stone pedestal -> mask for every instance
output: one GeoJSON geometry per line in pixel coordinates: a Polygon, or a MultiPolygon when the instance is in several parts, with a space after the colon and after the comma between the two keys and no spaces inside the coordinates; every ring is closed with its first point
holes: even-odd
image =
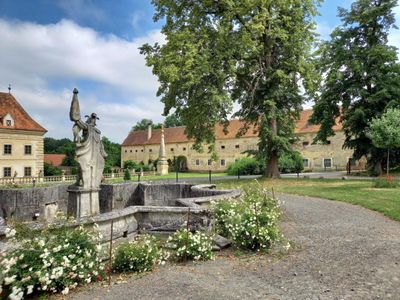
{"type": "Polygon", "coordinates": [[[164,161],[160,160],[157,163],[157,174],[160,175],[166,175],[168,174],[169,164],[168,166],[168,161],[164,161]]]}
{"type": "Polygon", "coordinates": [[[99,214],[100,210],[99,199],[99,189],[83,189],[75,186],[71,186],[67,189],[69,194],[67,212],[68,216],[72,216],[78,219],[87,216],[91,216],[99,214]]]}

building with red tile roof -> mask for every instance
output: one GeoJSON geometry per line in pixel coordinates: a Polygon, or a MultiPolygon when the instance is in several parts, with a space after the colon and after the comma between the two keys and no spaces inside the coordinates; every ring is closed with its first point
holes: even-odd
{"type": "Polygon", "coordinates": [[[46,129],[33,119],[25,110],[17,100],[11,93],[0,92],[0,177],[29,177],[39,175],[43,173],[43,163],[44,159],[43,150],[44,147],[43,142],[46,129]]]}
{"type": "MultiPolygon", "coordinates": [[[[234,119],[229,121],[228,132],[224,133],[222,125],[216,125],[216,149],[218,157],[218,161],[213,161],[210,154],[206,151],[199,153],[192,149],[193,140],[189,140],[185,133],[185,127],[164,128],[167,157],[171,159],[175,156],[186,156],[189,170],[198,171],[206,171],[208,170],[221,171],[225,170],[228,166],[236,160],[247,155],[244,151],[257,149],[258,139],[258,133],[254,127],[247,130],[248,131],[239,137],[237,135],[239,131],[243,126],[244,122],[238,119],[234,119]]],[[[306,169],[320,170],[321,169],[345,169],[348,162],[352,155],[352,151],[343,149],[344,136],[339,118],[337,119],[336,124],[333,128],[337,134],[329,140],[327,145],[318,144],[313,144],[314,138],[319,129],[319,126],[310,124],[309,119],[312,114],[313,110],[303,110],[295,125],[295,133],[298,137],[298,141],[295,146],[296,150],[300,151],[304,159],[304,165],[306,169]]],[[[121,158],[122,163],[127,160],[146,163],[156,160],[158,156],[161,134],[161,129],[148,129],[150,130],[131,131],[122,143],[121,158]]]]}
{"type": "Polygon", "coordinates": [[[64,159],[66,156],[66,154],[44,154],[44,162],[56,167],[58,167],[62,166],[62,163],[64,159]]]}

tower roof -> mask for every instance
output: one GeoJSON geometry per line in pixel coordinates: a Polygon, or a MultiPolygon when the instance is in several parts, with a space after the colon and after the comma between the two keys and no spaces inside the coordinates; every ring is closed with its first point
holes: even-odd
{"type": "Polygon", "coordinates": [[[2,122],[0,122],[0,129],[7,129],[24,130],[42,132],[44,133],[48,131],[35,121],[24,109],[14,97],[13,95],[8,93],[0,92],[0,118],[4,117],[8,114],[10,114],[14,121],[12,126],[7,126],[2,122]]]}

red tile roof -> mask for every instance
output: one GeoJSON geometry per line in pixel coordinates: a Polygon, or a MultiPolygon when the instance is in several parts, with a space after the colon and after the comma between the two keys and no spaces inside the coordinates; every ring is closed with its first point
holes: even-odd
{"type": "Polygon", "coordinates": [[[67,156],[64,154],[44,154],[44,162],[52,165],[58,167],[58,166],[62,166],[62,163],[63,159],[67,156]]]}
{"type": "MultiPolygon", "coordinates": [[[[135,131],[130,132],[129,134],[122,144],[122,146],[148,145],[153,144],[159,144],[161,136],[161,129],[152,129],[152,137],[147,141],[148,134],[147,130],[135,131]]],[[[310,110],[305,110],[300,113],[300,117],[295,126],[295,133],[299,134],[304,133],[316,133],[319,129],[319,125],[312,125],[307,122],[314,111],[310,110]]],[[[227,135],[223,131],[223,125],[216,125],[216,140],[227,139],[234,139],[244,123],[242,120],[234,119],[229,122],[227,135]]],[[[165,128],[165,143],[175,143],[188,142],[189,140],[184,132],[186,127],[182,126],[181,127],[165,128]]],[[[257,137],[258,133],[254,131],[253,126],[247,130],[247,132],[240,137],[257,137]]],[[[333,129],[339,132],[342,128],[338,118],[336,124],[333,129]]]]}
{"type": "Polygon", "coordinates": [[[9,114],[11,115],[14,121],[14,126],[10,127],[11,126],[4,126],[2,121],[0,124],[0,128],[13,129],[21,130],[36,131],[44,133],[48,131],[44,128],[34,120],[30,116],[23,108],[14,97],[12,94],[0,92],[0,117],[2,118],[9,114]]]}

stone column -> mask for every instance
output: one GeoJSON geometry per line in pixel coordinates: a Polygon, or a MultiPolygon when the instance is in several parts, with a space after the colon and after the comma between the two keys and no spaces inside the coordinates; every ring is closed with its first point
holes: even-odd
{"type": "Polygon", "coordinates": [[[166,153],[164,137],[164,128],[162,125],[161,132],[161,138],[160,145],[159,156],[157,164],[157,174],[160,175],[164,175],[168,174],[168,162],[166,158],[166,153]]]}

